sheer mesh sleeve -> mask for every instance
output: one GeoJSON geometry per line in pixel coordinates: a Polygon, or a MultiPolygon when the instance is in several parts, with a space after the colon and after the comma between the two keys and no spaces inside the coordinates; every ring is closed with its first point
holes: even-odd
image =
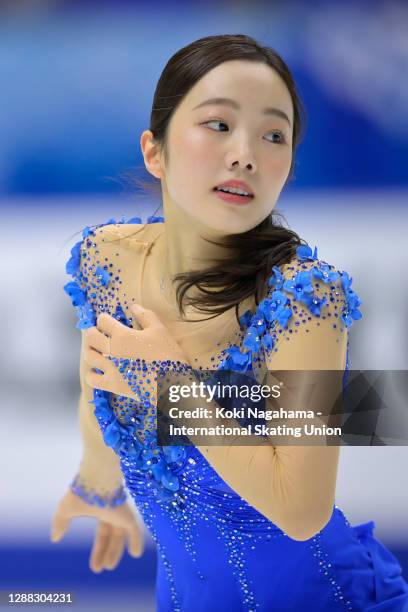
{"type": "MultiPolygon", "coordinates": [[[[123,477],[118,456],[104,443],[100,428],[92,407],[93,397],[93,391],[85,381],[85,372],[83,356],[83,350],[81,350],[80,367],[80,379],[81,391],[79,403],[79,419],[83,448],[82,457],[79,469],[71,484],[71,490],[89,503],[98,505],[102,507],[107,506],[113,507],[122,503],[127,499],[123,486],[123,477]]],[[[84,344],[82,339],[82,348],[84,344]]]]}
{"type": "MultiPolygon", "coordinates": [[[[84,447],[83,458],[80,470],[73,483],[73,490],[87,500],[95,499],[99,505],[124,502],[121,488],[116,486],[120,477],[120,460],[131,461],[139,468],[146,471],[151,464],[157,464],[155,471],[159,488],[166,490],[161,481],[165,479],[166,471],[162,471],[164,454],[169,462],[174,453],[159,452],[155,443],[155,387],[158,364],[145,362],[141,360],[120,360],[110,357],[129,384],[136,392],[138,400],[97,389],[91,389],[86,383],[84,377],[84,363],[81,355],[81,382],[80,421],[84,447]],[[130,372],[137,383],[129,379],[130,372]]],[[[132,326],[121,305],[119,294],[123,296],[120,265],[113,264],[118,247],[118,238],[126,237],[128,232],[117,223],[113,219],[104,224],[82,230],[82,239],[73,246],[66,270],[74,279],[63,287],[76,310],[78,320],[76,327],[82,330],[95,326],[99,312],[106,312],[128,327],[132,326]]],[[[134,218],[126,223],[141,223],[140,219],[134,218]]],[[[152,217],[148,221],[153,222],[161,219],[152,217]]]]}
{"type": "MultiPolygon", "coordinates": [[[[270,377],[274,371],[317,370],[342,370],[347,367],[348,333],[352,323],[362,317],[358,307],[362,302],[351,288],[352,280],[346,272],[340,272],[330,265],[317,259],[308,247],[299,247],[295,260],[281,268],[275,267],[269,281],[270,289],[267,297],[259,305],[255,314],[248,312],[241,318],[246,332],[241,346],[232,346],[221,368],[244,372],[254,371],[253,363],[258,362],[257,373],[261,372],[260,363],[263,367],[263,383],[272,386],[276,381],[270,377]]],[[[211,446],[199,448],[213,467],[228,484],[253,506],[296,539],[308,539],[328,522],[333,508],[339,451],[339,446],[280,446],[272,437],[263,443],[252,446],[235,445],[211,446]]]]}
{"type": "Polygon", "coordinates": [[[99,239],[103,230],[99,226],[93,230],[87,226],[83,231],[81,240],[75,244],[71,251],[71,256],[66,266],[66,271],[74,278],[63,287],[76,310],[78,320],[76,327],[82,330],[82,345],[80,361],[80,379],[81,391],[79,405],[79,419],[83,448],[82,460],[78,471],[71,484],[71,489],[83,499],[89,503],[101,506],[115,506],[124,502],[126,497],[123,485],[123,479],[118,456],[105,443],[92,405],[94,401],[94,392],[85,381],[85,372],[83,331],[96,324],[97,309],[104,292],[107,271],[96,262],[99,251],[99,239]]]}
{"type": "Polygon", "coordinates": [[[276,269],[270,282],[271,288],[270,294],[262,306],[261,312],[265,320],[265,333],[261,340],[268,369],[272,369],[279,358],[279,365],[287,369],[314,369],[314,364],[318,365],[319,369],[345,369],[349,367],[347,360],[349,337],[348,331],[354,321],[362,317],[358,307],[362,302],[351,288],[352,280],[346,272],[339,272],[334,266],[313,258],[310,254],[303,257],[300,249],[300,254],[294,262],[285,266],[283,271],[276,269]]]}

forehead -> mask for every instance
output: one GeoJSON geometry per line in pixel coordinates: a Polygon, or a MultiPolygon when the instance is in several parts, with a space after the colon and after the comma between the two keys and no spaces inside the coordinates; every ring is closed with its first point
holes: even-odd
{"type": "Polygon", "coordinates": [[[273,102],[278,104],[292,120],[293,110],[291,96],[285,83],[278,73],[271,67],[261,62],[257,62],[241,60],[231,60],[218,65],[203,76],[187,94],[180,105],[184,111],[191,112],[194,107],[207,99],[215,97],[228,97],[237,101],[243,110],[248,109],[254,112],[257,108],[261,109],[273,102]]]}

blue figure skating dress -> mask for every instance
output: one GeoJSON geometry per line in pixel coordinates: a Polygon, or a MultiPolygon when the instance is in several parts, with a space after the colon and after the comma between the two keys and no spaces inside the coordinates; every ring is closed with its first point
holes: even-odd
{"type": "MultiPolygon", "coordinates": [[[[340,508],[334,504],[330,520],[322,530],[308,540],[294,540],[236,493],[217,473],[196,446],[158,446],[145,421],[152,417],[151,409],[129,398],[94,388],[92,406],[104,440],[119,456],[125,485],[156,543],[158,564],[156,586],[158,612],[238,612],[242,611],[287,612],[343,612],[347,611],[398,612],[408,611],[408,586],[401,574],[401,566],[393,555],[374,535],[375,522],[351,525],[340,508]]],[[[247,309],[240,319],[240,327],[233,337],[235,313],[226,312],[209,322],[180,325],[180,335],[176,323],[172,329],[181,346],[193,356],[194,368],[256,373],[268,355],[272,355],[299,330],[318,324],[347,329],[361,317],[359,298],[352,288],[352,277],[318,258],[317,251],[305,245],[299,247],[292,261],[271,271],[268,296],[252,311],[247,309]]],[[[72,279],[64,287],[76,309],[79,330],[94,326],[99,313],[106,312],[130,328],[129,307],[133,301],[143,304],[142,287],[145,262],[163,230],[163,217],[150,217],[145,225],[139,218],[114,220],[83,230],[82,239],[73,247],[66,269],[72,279]]],[[[141,384],[144,373],[133,367],[134,385],[139,375],[141,384]]],[[[130,364],[120,359],[116,365],[124,371],[130,364]]],[[[346,372],[349,367],[347,334],[346,372]]]]}

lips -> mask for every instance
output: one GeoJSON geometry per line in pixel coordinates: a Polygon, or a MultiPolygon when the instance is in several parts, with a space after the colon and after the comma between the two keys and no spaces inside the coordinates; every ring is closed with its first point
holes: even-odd
{"type": "Polygon", "coordinates": [[[229,192],[222,191],[215,188],[214,192],[218,198],[230,204],[239,205],[245,205],[253,200],[253,196],[245,196],[229,192]]]}
{"type": "Polygon", "coordinates": [[[215,191],[220,189],[221,188],[234,188],[239,189],[248,193],[250,196],[254,197],[254,195],[253,191],[249,185],[243,181],[236,179],[232,179],[230,180],[225,182],[214,187],[215,191]]]}
{"type": "Polygon", "coordinates": [[[215,193],[220,194],[223,196],[228,196],[228,198],[233,198],[238,201],[241,200],[245,200],[246,202],[253,199],[254,196],[251,193],[247,196],[243,195],[239,193],[235,193],[231,191],[222,191],[224,190],[217,188],[219,187],[214,187],[214,189],[215,193]]]}

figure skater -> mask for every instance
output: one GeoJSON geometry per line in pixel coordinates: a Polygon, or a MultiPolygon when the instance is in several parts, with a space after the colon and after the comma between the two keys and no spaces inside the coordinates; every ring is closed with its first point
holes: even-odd
{"type": "Polygon", "coordinates": [[[81,465],[55,513],[52,526],[52,541],[60,541],[73,517],[90,516],[98,520],[90,564],[94,572],[117,567],[126,545],[131,556],[142,556],[144,537],[132,507],[134,503],[157,545],[156,599],[158,612],[259,611],[298,612],[302,610],[400,612],[408,609],[408,589],[396,557],[373,535],[374,521],[352,526],[334,500],[340,445],[273,444],[273,437],[264,443],[204,444],[194,437],[189,444],[159,444],[156,427],[159,377],[168,370],[178,376],[207,371],[252,374],[258,382],[270,373],[307,370],[348,372],[349,334],[352,323],[361,318],[360,301],[348,273],[326,262],[293,231],[279,223],[274,210],[281,191],[294,174],[295,154],[304,124],[304,111],[288,66],[274,50],[243,34],[209,36],[195,41],[173,54],[162,72],[155,92],[149,129],[142,133],[140,143],[147,171],[161,183],[163,216],[114,220],[84,229],[81,240],[73,247],[66,271],[73,277],[64,287],[75,307],[82,336],[79,415],[84,448],[81,465]]]}

